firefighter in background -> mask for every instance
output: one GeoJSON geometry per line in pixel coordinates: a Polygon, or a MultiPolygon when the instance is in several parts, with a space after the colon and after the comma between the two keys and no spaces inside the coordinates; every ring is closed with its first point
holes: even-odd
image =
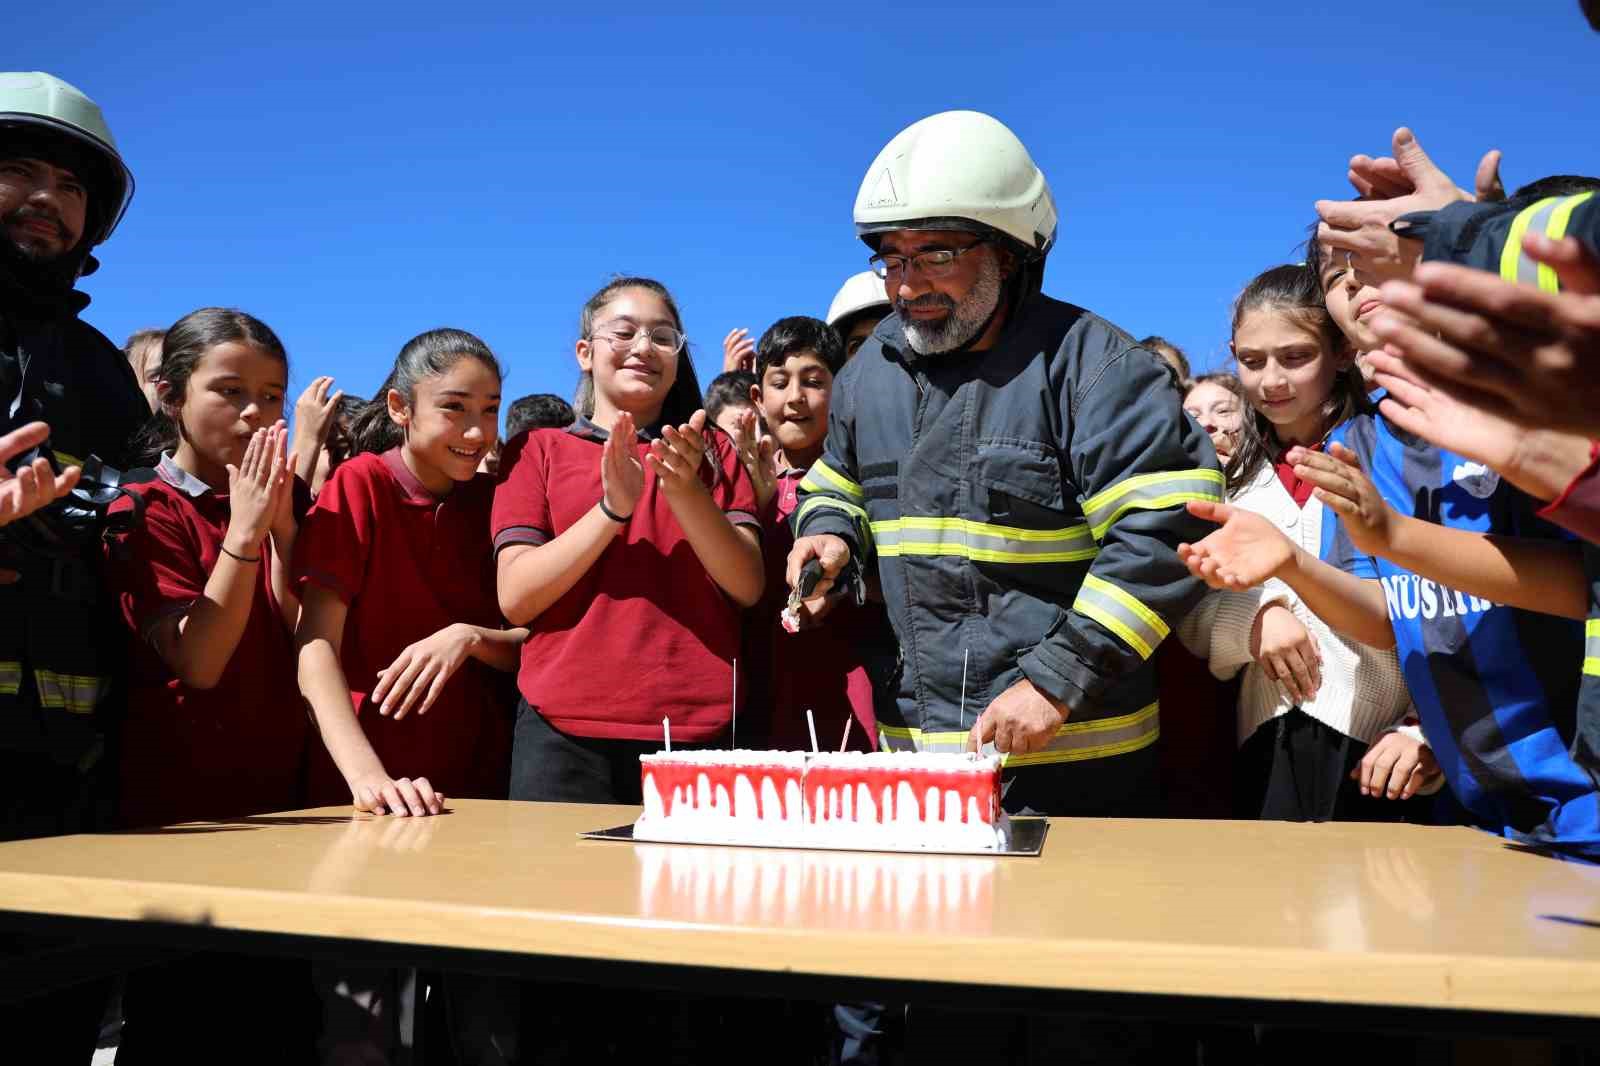
{"type": "MultiPolygon", "coordinates": [[[[127,465],[132,438],[149,413],[132,372],[117,346],[77,317],[89,301],[74,285],[97,265],[90,252],[111,234],[127,206],[134,185],[98,107],[79,90],[49,74],[0,72],[0,434],[42,421],[49,426],[48,447],[59,470],[81,464],[92,455],[117,468],[127,465]]],[[[103,753],[106,700],[122,640],[109,638],[117,621],[97,574],[99,540],[94,509],[65,508],[65,501],[0,529],[0,772],[10,785],[0,807],[0,840],[49,835],[91,829],[103,753]]]]}
{"type": "Polygon", "coordinates": [[[855,355],[879,323],[891,311],[891,302],[886,294],[884,280],[872,271],[863,271],[848,278],[835,295],[828,309],[825,321],[839,332],[844,341],[847,360],[855,355]]]}
{"type": "Polygon", "coordinates": [[[883,748],[949,752],[990,745],[1007,756],[1006,808],[1054,815],[1140,814],[1155,810],[1158,719],[1151,653],[1203,591],[1177,559],[1175,547],[1208,531],[1183,509],[1187,500],[1220,499],[1223,483],[1209,439],[1183,413],[1160,360],[1094,314],[1040,294],[1044,262],[1056,235],[1056,208],[1046,180],[1014,133],[988,115],[950,111],[922,120],[896,136],[871,165],[860,188],[853,217],[894,306],[839,377],[824,457],[803,481],[788,576],[793,586],[809,559],[821,560],[826,590],[854,560],[875,568],[902,652],[894,719],[880,723],[883,748]]]}

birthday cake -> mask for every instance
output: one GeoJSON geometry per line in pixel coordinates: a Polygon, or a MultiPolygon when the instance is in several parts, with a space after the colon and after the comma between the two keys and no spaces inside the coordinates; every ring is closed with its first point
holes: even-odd
{"type": "Polygon", "coordinates": [[[957,753],[859,752],[823,753],[705,750],[640,756],[644,811],[632,829],[635,840],[893,850],[984,851],[1004,846],[1000,796],[1000,758],[957,753]]]}

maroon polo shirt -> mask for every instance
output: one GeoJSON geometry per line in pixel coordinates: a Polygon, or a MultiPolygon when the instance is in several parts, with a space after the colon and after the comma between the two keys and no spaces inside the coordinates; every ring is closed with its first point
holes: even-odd
{"type": "MultiPolygon", "coordinates": [[[[508,790],[510,723],[509,687],[492,668],[470,657],[448,681],[429,713],[396,719],[381,716],[366,702],[380,671],[389,666],[407,646],[457,622],[493,628],[503,627],[495,591],[489,524],[494,485],[487,474],[456,485],[448,495],[436,498],[417,480],[394,449],[382,454],[363,453],[338,466],[303,522],[295,547],[295,579],[331,588],[348,606],[339,656],[357,716],[386,771],[394,777],[423,777],[449,797],[504,798],[508,790]]],[[[319,744],[311,759],[311,801],[329,804],[349,802],[349,790],[325,750],[319,744]]]]}
{"type": "Polygon", "coordinates": [[[129,487],[145,499],[144,520],[108,549],[108,568],[121,613],[130,631],[130,681],[119,782],[121,822],[133,826],[229,817],[301,807],[309,729],[307,713],[296,684],[293,645],[271,587],[274,558],[264,542],[246,627],[216,687],[193,690],[175,677],[149,639],[159,622],[187,611],[199,599],[218,560],[230,518],[228,495],[216,493],[164,456],[156,480],[129,487]]]}
{"type": "Polygon", "coordinates": [[[810,745],[806,710],[813,712],[819,744],[825,750],[836,749],[851,718],[849,750],[872,751],[877,741],[872,685],[864,658],[870,648],[892,649],[892,632],[883,605],[871,601],[859,606],[849,599],[837,603],[820,623],[790,635],[779,621],[790,591],[786,583],[787,558],[795,540],[788,520],[798,505],[798,487],[805,471],[790,468],[779,476],[776,492],[764,516],[764,553],[767,571],[765,594],[750,624],[751,642],[752,694],[758,699],[749,712],[766,718],[766,742],[776,750],[808,750],[810,745]]]}
{"type": "MultiPolygon", "coordinates": [[[[720,736],[730,723],[731,662],[739,650],[740,610],[710,578],[672,512],[654,474],[646,464],[643,492],[628,523],[572,588],[530,624],[530,638],[523,647],[518,685],[527,702],[563,733],[593,738],[659,740],[663,716],[670,717],[673,737],[690,743],[720,736]]],[[[600,464],[606,433],[584,418],[565,430],[536,430],[511,440],[502,457],[503,480],[496,493],[492,523],[496,550],[512,545],[542,545],[564,533],[602,498],[600,464]]],[[[701,475],[716,504],[734,524],[760,529],[753,487],[727,435],[714,430],[701,475]]],[[[636,447],[642,464],[650,446],[642,433],[636,447]]]]}

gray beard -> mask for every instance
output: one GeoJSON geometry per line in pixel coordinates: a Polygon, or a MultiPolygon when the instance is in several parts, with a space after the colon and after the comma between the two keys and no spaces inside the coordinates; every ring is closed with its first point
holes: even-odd
{"type": "MultiPolygon", "coordinates": [[[[995,311],[1001,295],[1002,279],[999,267],[992,257],[985,256],[980,265],[978,278],[963,300],[953,304],[939,300],[952,309],[944,319],[934,322],[918,322],[902,312],[902,324],[908,344],[918,355],[932,355],[950,352],[974,340],[995,311]]],[[[904,312],[905,303],[896,300],[896,310],[904,312]]]]}

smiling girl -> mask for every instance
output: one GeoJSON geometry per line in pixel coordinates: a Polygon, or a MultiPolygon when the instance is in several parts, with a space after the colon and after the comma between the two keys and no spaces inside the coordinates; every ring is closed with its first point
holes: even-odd
{"type": "Polygon", "coordinates": [[[705,743],[721,737],[729,728],[730,661],[739,653],[740,609],[757,603],[764,585],[757,505],[751,481],[727,435],[707,427],[677,308],[664,286],[647,278],[618,278],[584,305],[575,349],[581,375],[577,421],[566,430],[535,430],[508,443],[493,514],[500,605],[507,619],[530,628],[518,678],[521,695],[513,747],[511,799],[640,803],[639,754],[660,748],[663,715],[670,718],[674,743],[705,743]]]}
{"type": "Polygon", "coordinates": [[[476,470],[497,433],[502,373],[498,361],[482,340],[462,331],[442,329],[421,334],[404,345],[385,383],[352,424],[355,456],[338,467],[307,516],[296,551],[295,570],[304,603],[297,634],[299,680],[331,760],[313,756],[310,783],[313,803],[336,803],[349,796],[357,810],[402,815],[437,814],[445,794],[496,799],[504,796],[510,719],[495,672],[513,670],[524,630],[505,630],[495,600],[488,524],[494,481],[476,470]]]}
{"type": "MultiPolygon", "coordinates": [[[[1417,730],[1397,732],[1410,706],[1396,656],[1336,635],[1279,581],[1258,589],[1213,591],[1179,627],[1179,637],[1223,679],[1244,670],[1237,717],[1236,814],[1293,821],[1393,817],[1402,812],[1378,807],[1365,792],[1397,800],[1441,783],[1431,755],[1417,730]],[[1367,789],[1375,772],[1351,777],[1365,759],[1368,770],[1380,763],[1393,769],[1378,790],[1367,789]]],[[[1228,499],[1235,507],[1262,515],[1309,552],[1320,553],[1328,520],[1324,506],[1285,458],[1290,448],[1319,449],[1330,430],[1369,407],[1346,342],[1326,308],[1316,274],[1308,265],[1274,267],[1251,281],[1234,304],[1231,345],[1247,407],[1238,445],[1226,465],[1228,499]]]]}

